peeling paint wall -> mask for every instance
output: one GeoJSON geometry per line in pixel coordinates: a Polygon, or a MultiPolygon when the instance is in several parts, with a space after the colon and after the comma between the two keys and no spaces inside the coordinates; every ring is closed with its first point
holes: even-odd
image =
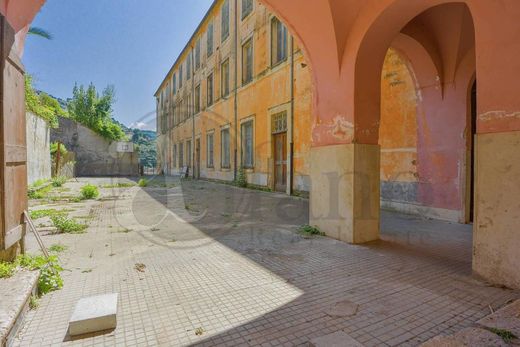
{"type": "Polygon", "coordinates": [[[381,89],[381,112],[379,140],[381,148],[381,200],[390,202],[411,203],[417,203],[417,95],[414,81],[406,63],[394,49],[390,49],[387,54],[382,72],[381,89]]]}
{"type": "Polygon", "coordinates": [[[46,121],[28,112],[26,115],[26,130],[27,152],[27,166],[28,184],[31,184],[40,179],[51,179],[51,173],[50,140],[50,128],[46,121]]]}

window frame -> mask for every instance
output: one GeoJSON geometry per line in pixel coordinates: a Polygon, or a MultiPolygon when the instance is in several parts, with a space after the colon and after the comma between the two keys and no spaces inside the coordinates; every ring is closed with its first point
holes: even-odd
{"type": "Polygon", "coordinates": [[[206,103],[207,107],[209,107],[213,105],[215,100],[214,99],[214,75],[213,71],[207,75],[206,80],[206,103]],[[210,80],[211,78],[211,82],[210,84],[210,80]]]}
{"type": "Polygon", "coordinates": [[[241,122],[240,126],[241,146],[241,164],[244,169],[253,169],[255,165],[255,134],[254,119],[246,119],[241,122]],[[250,163],[245,164],[245,157],[246,153],[245,150],[246,144],[245,142],[246,140],[245,136],[247,135],[244,130],[247,125],[251,125],[251,144],[250,163]]]}
{"type": "Polygon", "coordinates": [[[246,18],[252,13],[253,13],[254,9],[254,0],[243,0],[241,2],[241,19],[242,21],[246,18]],[[244,3],[247,1],[249,1],[251,4],[251,6],[248,12],[246,14],[244,11],[244,3]]]}
{"type": "Polygon", "coordinates": [[[220,13],[221,19],[221,43],[224,43],[230,35],[230,11],[229,0],[224,0],[220,13]],[[225,17],[227,17],[227,21],[225,21],[225,17]],[[228,30],[224,31],[224,29],[225,28],[228,30]],[[223,16],[225,12],[226,16],[223,16]]]}
{"type": "Polygon", "coordinates": [[[231,167],[231,146],[230,127],[228,126],[221,128],[220,134],[221,138],[221,144],[220,148],[221,152],[220,161],[220,165],[221,169],[230,169],[231,167]],[[227,145],[228,147],[226,152],[225,148],[224,133],[227,133],[227,145]],[[227,165],[224,165],[224,160],[226,157],[228,161],[227,165]]]}
{"type": "Polygon", "coordinates": [[[199,39],[197,39],[195,46],[195,71],[197,71],[200,69],[201,65],[201,43],[200,37],[199,39]]]}
{"type": "Polygon", "coordinates": [[[214,131],[208,131],[206,135],[206,167],[209,168],[214,168],[214,153],[215,135],[214,131]],[[210,143],[209,139],[211,138],[211,151],[210,148],[210,143]]]}
{"type": "Polygon", "coordinates": [[[212,56],[214,52],[214,24],[215,23],[212,22],[208,23],[208,25],[206,35],[206,50],[207,56],[208,58],[212,56]]]}
{"type": "Polygon", "coordinates": [[[194,114],[196,115],[200,113],[201,111],[201,99],[200,84],[201,83],[197,84],[194,90],[194,114]]]}
{"type": "Polygon", "coordinates": [[[221,95],[224,98],[230,95],[230,59],[226,58],[221,65],[221,95]],[[226,70],[227,72],[225,77],[224,75],[224,68],[226,65],[226,70]]]}
{"type": "Polygon", "coordinates": [[[280,21],[277,17],[273,16],[270,22],[270,30],[271,40],[270,44],[271,58],[271,67],[274,67],[288,60],[288,47],[289,39],[287,27],[280,21]],[[279,57],[280,48],[281,48],[280,44],[279,35],[279,30],[283,30],[284,37],[285,43],[283,49],[284,49],[284,53],[283,57],[279,57]],[[276,33],[275,30],[274,25],[276,25],[276,33]]]}
{"type": "Polygon", "coordinates": [[[254,78],[254,46],[253,37],[249,37],[242,45],[242,59],[241,63],[242,67],[242,84],[243,86],[248,84],[252,82],[254,78]],[[247,58],[247,54],[244,54],[247,45],[249,45],[251,50],[251,73],[249,77],[250,78],[246,80],[247,64],[246,60],[247,58]]]}

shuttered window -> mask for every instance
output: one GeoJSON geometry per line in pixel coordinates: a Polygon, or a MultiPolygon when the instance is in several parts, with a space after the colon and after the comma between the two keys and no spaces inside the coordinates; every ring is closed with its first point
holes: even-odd
{"type": "Polygon", "coordinates": [[[221,130],[221,168],[230,168],[230,137],[229,128],[228,128],[221,130]]]}
{"type": "Polygon", "coordinates": [[[271,62],[273,66],[287,59],[287,30],[284,24],[280,22],[277,18],[273,18],[271,22],[271,62]]]}
{"type": "Polygon", "coordinates": [[[242,0],[241,17],[243,19],[249,15],[252,12],[253,8],[253,0],[242,0]]]}
{"type": "Polygon", "coordinates": [[[225,0],[222,6],[221,11],[221,42],[225,41],[229,35],[230,22],[229,15],[229,0],[225,0]]]}
{"type": "Polygon", "coordinates": [[[227,59],[223,64],[222,62],[221,71],[221,93],[223,97],[228,96],[230,91],[230,86],[229,65],[229,59],[227,59]]]}
{"type": "Polygon", "coordinates": [[[210,106],[213,104],[213,94],[214,90],[213,85],[213,73],[211,73],[207,78],[207,105],[210,106]]]}
{"type": "Polygon", "coordinates": [[[242,84],[246,84],[252,81],[253,77],[253,42],[251,37],[242,47],[242,84]]]}
{"type": "Polygon", "coordinates": [[[213,23],[209,23],[208,25],[207,34],[207,55],[208,57],[212,55],[213,53],[214,32],[214,27],[213,23]]]}
{"type": "Polygon", "coordinates": [[[246,122],[241,125],[242,149],[242,166],[245,168],[252,168],[254,164],[253,157],[254,159],[254,148],[253,121],[251,120],[246,122]]]}
{"type": "Polygon", "coordinates": [[[207,135],[207,167],[209,168],[213,168],[214,166],[214,134],[212,133],[208,134],[207,135]]]}

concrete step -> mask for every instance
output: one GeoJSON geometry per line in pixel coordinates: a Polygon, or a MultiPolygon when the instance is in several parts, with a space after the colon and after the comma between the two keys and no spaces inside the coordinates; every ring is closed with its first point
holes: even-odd
{"type": "Polygon", "coordinates": [[[74,336],[97,332],[113,329],[117,327],[117,319],[118,293],[113,293],[79,299],[69,322],[69,335],[74,336]]]}
{"type": "Polygon", "coordinates": [[[37,284],[39,276],[39,271],[32,271],[22,270],[15,273],[12,277],[8,278],[0,279],[0,346],[2,347],[11,345],[20,328],[23,324],[25,315],[29,309],[29,305],[30,297],[37,294],[37,284]]]}

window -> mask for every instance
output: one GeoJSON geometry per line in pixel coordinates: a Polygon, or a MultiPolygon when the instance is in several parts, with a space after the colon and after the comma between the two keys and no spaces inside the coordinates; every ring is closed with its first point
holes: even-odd
{"type": "Polygon", "coordinates": [[[227,59],[221,66],[221,93],[223,97],[228,96],[230,91],[230,87],[229,68],[229,59],[227,59]]]}
{"type": "Polygon", "coordinates": [[[287,131],[287,111],[283,111],[272,115],[271,126],[272,124],[272,133],[275,134],[287,131]]]}
{"type": "Polygon", "coordinates": [[[213,104],[213,73],[212,73],[208,75],[207,80],[207,105],[210,106],[213,104]]]}
{"type": "Polygon", "coordinates": [[[182,88],[183,80],[183,64],[181,64],[179,70],[179,89],[182,88]]]}
{"type": "Polygon", "coordinates": [[[271,22],[271,61],[272,65],[276,65],[287,58],[287,29],[277,18],[273,18],[271,22]]]}
{"type": "Polygon", "coordinates": [[[177,94],[176,93],[176,75],[175,73],[173,74],[172,83],[173,95],[177,94]]]}
{"type": "Polygon", "coordinates": [[[181,169],[184,165],[184,147],[182,142],[180,143],[179,144],[179,166],[181,169]]]}
{"type": "Polygon", "coordinates": [[[243,19],[249,15],[252,12],[253,8],[253,0],[242,0],[241,18],[243,19]]]}
{"type": "Polygon", "coordinates": [[[242,166],[246,168],[252,168],[254,163],[253,162],[254,151],[253,148],[253,121],[251,120],[246,122],[242,123],[241,128],[241,136],[242,152],[241,150],[242,158],[242,166]]]}
{"type": "Polygon", "coordinates": [[[221,130],[221,168],[230,168],[230,135],[229,128],[228,128],[221,130]]]}
{"type": "Polygon", "coordinates": [[[214,133],[209,133],[211,134],[207,134],[207,167],[209,168],[213,168],[214,166],[214,133]]]}
{"type": "Polygon", "coordinates": [[[253,77],[253,46],[252,39],[250,39],[243,44],[242,49],[242,84],[246,84],[252,81],[253,77]]]}
{"type": "Polygon", "coordinates": [[[213,43],[214,39],[213,38],[213,34],[214,28],[213,23],[209,23],[208,25],[207,34],[207,56],[210,57],[213,53],[213,43]]]}
{"type": "Polygon", "coordinates": [[[177,145],[175,144],[173,145],[172,162],[172,167],[174,168],[178,166],[176,166],[177,162],[177,145]]]}
{"type": "Polygon", "coordinates": [[[200,111],[200,84],[195,87],[194,110],[195,114],[198,114],[200,111]]]}
{"type": "Polygon", "coordinates": [[[187,66],[186,71],[187,76],[186,79],[187,81],[190,80],[191,76],[192,60],[192,54],[191,52],[187,55],[187,59],[186,66],[187,66]]]}
{"type": "Polygon", "coordinates": [[[222,6],[221,11],[221,42],[225,41],[229,35],[230,20],[229,19],[229,0],[225,0],[222,6]]]}
{"type": "Polygon", "coordinates": [[[195,70],[198,70],[200,67],[200,57],[201,45],[200,40],[199,38],[196,42],[195,49],[195,70]]]}
{"type": "Polygon", "coordinates": [[[189,141],[186,141],[186,165],[189,167],[191,167],[191,156],[192,158],[191,149],[191,140],[187,140],[189,141]]]}

